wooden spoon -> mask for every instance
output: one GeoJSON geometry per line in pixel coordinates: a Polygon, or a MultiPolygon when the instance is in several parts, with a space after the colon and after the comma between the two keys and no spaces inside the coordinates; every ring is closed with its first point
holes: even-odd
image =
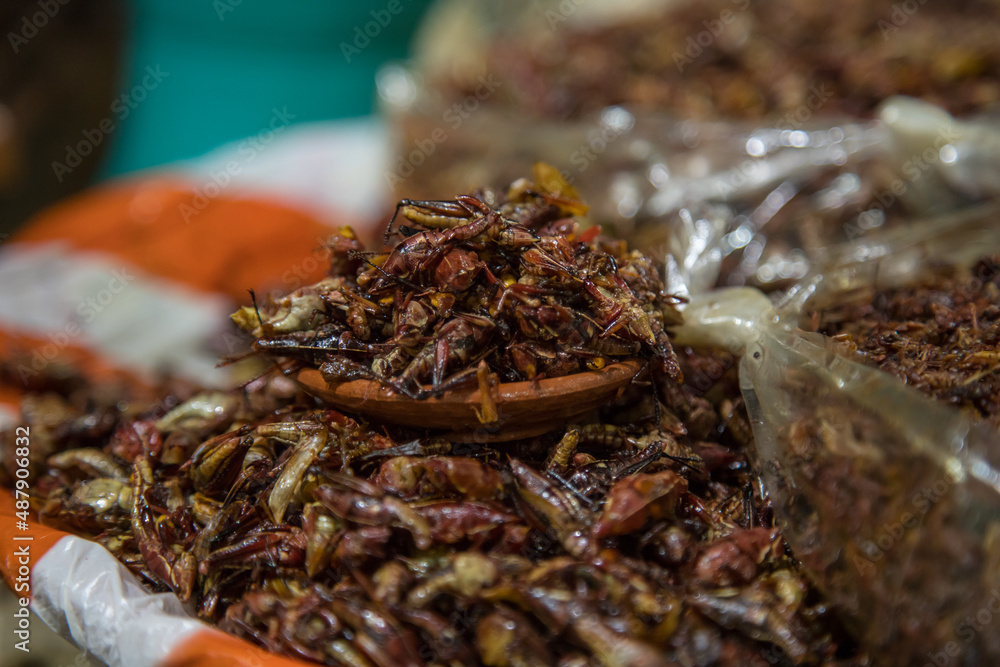
{"type": "Polygon", "coordinates": [[[329,385],[317,369],[302,369],[296,379],[307,392],[340,409],[383,421],[412,427],[445,430],[449,439],[480,442],[505,441],[537,435],[556,429],[571,419],[607,403],[620,395],[643,366],[644,361],[632,359],[610,365],[603,369],[533,382],[529,381],[499,384],[498,421],[487,424],[480,423],[476,411],[480,406],[480,395],[478,387],[447,392],[439,397],[417,400],[392,392],[375,380],[356,380],[329,385]]]}

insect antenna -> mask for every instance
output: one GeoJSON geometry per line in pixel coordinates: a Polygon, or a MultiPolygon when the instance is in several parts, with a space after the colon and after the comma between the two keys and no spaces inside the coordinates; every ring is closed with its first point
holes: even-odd
{"type": "Polygon", "coordinates": [[[695,472],[702,472],[699,468],[692,464],[692,462],[696,463],[700,460],[696,457],[684,457],[667,454],[661,452],[659,456],[670,460],[690,469],[695,472]]]}
{"type": "Polygon", "coordinates": [[[751,483],[747,482],[741,490],[742,500],[746,520],[748,528],[753,528],[758,522],[757,510],[753,502],[753,489],[751,483]]]}
{"type": "Polygon", "coordinates": [[[394,222],[398,216],[401,208],[411,205],[413,202],[408,199],[401,199],[397,204],[386,228],[383,235],[383,240],[385,245],[388,245],[390,237],[392,236],[392,227],[394,222]]]}
{"type": "Polygon", "coordinates": [[[263,330],[265,326],[260,313],[259,308],[254,289],[250,288],[248,292],[251,298],[255,313],[258,319],[259,324],[263,330]]]}
{"type": "Polygon", "coordinates": [[[565,479],[557,473],[549,471],[545,473],[559,483],[573,495],[590,507],[594,506],[594,501],[587,497],[565,479]]]}

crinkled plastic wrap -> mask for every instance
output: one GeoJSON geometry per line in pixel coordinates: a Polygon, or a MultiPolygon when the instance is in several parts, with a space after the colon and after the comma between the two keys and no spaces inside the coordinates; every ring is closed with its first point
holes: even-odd
{"type": "Polygon", "coordinates": [[[703,295],[692,302],[685,314],[692,322],[679,332],[679,342],[709,341],[744,352],[740,368],[741,386],[753,424],[757,464],[786,541],[879,664],[980,665],[1000,662],[1000,448],[1000,433],[914,390],[888,374],[852,360],[844,346],[819,334],[801,332],[795,326],[806,307],[873,286],[904,285],[927,273],[936,262],[969,265],[980,256],[1000,250],[1000,211],[994,205],[968,213],[913,224],[912,235],[890,234],[853,247],[854,261],[846,251],[827,271],[801,284],[775,309],[769,309],[765,298],[744,288],[703,295]]]}
{"type": "Polygon", "coordinates": [[[186,635],[207,629],[201,622],[186,615],[174,593],[151,594],[136,580],[135,576],[100,545],[74,536],[67,536],[58,542],[35,568],[32,576],[33,592],[32,608],[48,625],[106,664],[118,666],[159,664],[186,635]]]}
{"type": "Polygon", "coordinates": [[[904,228],[883,231],[858,242],[831,249],[822,268],[784,293],[776,306],[779,318],[796,326],[807,309],[819,307],[863,290],[883,289],[910,284],[945,265],[969,267],[981,257],[1000,251],[1000,202],[993,202],[943,215],[915,221],[904,228]]]}
{"type": "MultiPolygon", "coordinates": [[[[53,630],[79,647],[84,653],[112,667],[304,667],[311,663],[279,656],[237,637],[226,634],[188,614],[174,593],[151,593],[142,586],[136,576],[101,545],[39,524],[33,516],[26,530],[21,511],[15,511],[15,499],[8,489],[0,492],[0,539],[10,547],[0,552],[0,572],[12,587],[19,581],[18,593],[23,595],[29,592],[24,586],[26,559],[30,565],[30,605],[33,612],[53,630]]],[[[18,626],[23,634],[11,640],[33,650],[31,626],[36,621],[28,619],[18,626]]]]}
{"type": "Polygon", "coordinates": [[[786,541],[879,664],[916,664],[963,665],[996,664],[1000,657],[1000,636],[993,622],[1000,606],[1000,436],[927,398],[886,374],[850,361],[831,348],[821,337],[769,329],[748,347],[740,368],[742,389],[754,428],[757,462],[786,541]]]}
{"type": "Polygon", "coordinates": [[[385,176],[397,197],[440,198],[472,190],[477,184],[510,182],[538,161],[554,164],[592,206],[591,216],[644,251],[677,257],[699,267],[690,283],[698,292],[716,286],[751,284],[766,290],[786,287],[803,278],[838,248],[885,228],[907,227],[909,220],[961,209],[997,195],[993,176],[1000,165],[1000,133],[985,121],[959,123],[942,111],[915,100],[896,98],[885,103],[878,121],[817,121],[790,128],[766,128],[743,123],[698,122],[610,107],[592,117],[569,122],[515,119],[475,99],[450,105],[424,88],[417,73],[397,65],[382,71],[379,88],[396,130],[397,159],[385,176]]]}
{"type": "MultiPolygon", "coordinates": [[[[469,192],[480,185],[509,183],[540,160],[555,165],[591,204],[591,220],[602,223],[636,247],[662,255],[682,256],[692,246],[709,256],[692,259],[704,267],[696,283],[703,289],[717,284],[785,283],[804,276],[810,267],[803,240],[772,242],[773,251],[765,254],[766,235],[757,233],[787,204],[809,196],[812,207],[857,208],[878,185],[851,175],[848,157],[868,162],[885,134],[883,127],[872,123],[823,124],[796,131],[678,120],[670,117],[638,115],[623,107],[610,107],[593,117],[568,123],[535,120],[520,122],[472,98],[467,112],[433,96],[422,86],[416,73],[396,65],[381,72],[380,90],[396,132],[397,157],[385,175],[395,198],[438,199],[469,192]],[[688,220],[699,224],[698,234],[676,233],[688,220]]],[[[829,237],[811,243],[817,247],[848,239],[839,222],[829,237]]],[[[884,222],[880,217],[859,223],[867,228],[884,222]]]]}
{"type": "Polygon", "coordinates": [[[699,269],[685,282],[696,292],[715,286],[754,285],[766,291],[786,288],[808,275],[836,247],[883,228],[906,225],[909,220],[957,209],[997,196],[1000,161],[1000,125],[989,115],[960,122],[938,107],[911,98],[890,98],[876,111],[876,119],[844,116],[838,99],[810,105],[808,96],[799,107],[772,122],[685,120],[653,106],[611,106],[558,120],[524,109],[531,90],[510,90],[517,84],[490,70],[482,51],[499,34],[534,34],[630,19],[670,3],[633,1],[616,13],[577,3],[457,3],[459,16],[440,20],[428,31],[423,52],[412,65],[386,67],[379,76],[379,95],[396,131],[396,159],[385,175],[396,197],[444,199],[485,184],[502,185],[523,174],[538,160],[556,165],[592,206],[591,220],[610,227],[636,247],[699,269]],[[458,67],[466,83],[460,90],[439,83],[458,67]],[[458,33],[467,38],[449,45],[449,35],[458,33]]]}

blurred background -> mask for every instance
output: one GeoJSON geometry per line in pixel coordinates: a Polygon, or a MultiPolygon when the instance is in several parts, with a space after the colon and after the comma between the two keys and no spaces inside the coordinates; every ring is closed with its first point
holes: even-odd
{"type": "MultiPolygon", "coordinates": [[[[282,180],[281,168],[249,164],[271,152],[269,163],[333,162],[311,188],[341,186],[352,165],[367,172],[355,178],[365,197],[423,194],[443,188],[472,187],[522,171],[531,153],[515,135],[559,130],[599,123],[600,110],[620,106],[643,116],[706,122],[751,120],[764,126],[794,128],[823,119],[871,119],[880,103],[896,94],[916,97],[963,117],[990,110],[1000,97],[996,32],[997,5],[989,0],[904,2],[852,0],[834,7],[811,0],[630,0],[612,4],[590,0],[503,0],[499,2],[408,0],[352,3],[342,8],[295,0],[277,8],[265,0],[221,0],[211,4],[157,0],[11,0],[0,9],[6,44],[0,59],[0,232],[7,234],[45,206],[87,186],[154,169],[190,176],[236,159],[245,184],[282,180]],[[485,146],[504,163],[469,169],[454,153],[485,146]],[[450,141],[407,135],[434,123],[450,141]],[[417,158],[411,150],[421,138],[427,154],[417,158]],[[353,145],[348,138],[365,133],[366,144],[353,145]],[[311,128],[293,139],[286,128],[311,128]]],[[[320,195],[286,184],[273,188],[293,200],[308,200],[315,210],[370,214],[384,207],[349,196],[320,195]]],[[[568,151],[556,166],[568,170],[588,159],[568,151]]]]}
{"type": "MultiPolygon", "coordinates": [[[[371,116],[375,104],[374,73],[383,62],[407,56],[411,34],[429,0],[352,3],[348,6],[294,1],[280,5],[261,0],[222,0],[212,3],[153,0],[13,1],[0,8],[6,43],[0,58],[0,232],[9,233],[39,209],[91,184],[147,168],[201,156],[220,146],[294,124],[371,116]]],[[[243,161],[266,143],[263,138],[242,152],[243,161]]]]}
{"type": "Polygon", "coordinates": [[[100,166],[107,145],[97,147],[97,154],[71,173],[59,178],[53,174],[51,162],[62,158],[66,146],[79,140],[82,128],[96,127],[108,111],[119,82],[123,47],[123,6],[115,0],[97,0],[63,5],[55,3],[59,10],[50,18],[37,2],[17,1],[3,3],[1,10],[5,46],[0,52],[0,233],[8,234],[44,206],[81,189],[91,182],[100,166]]]}

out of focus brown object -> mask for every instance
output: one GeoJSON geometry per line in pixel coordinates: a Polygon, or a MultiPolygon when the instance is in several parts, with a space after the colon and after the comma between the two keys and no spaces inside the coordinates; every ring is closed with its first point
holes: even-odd
{"type": "Polygon", "coordinates": [[[512,0],[502,3],[444,1],[426,29],[419,55],[410,68],[386,67],[381,76],[380,93],[397,131],[398,157],[385,177],[398,198],[433,199],[467,192],[477,183],[503,184],[536,160],[552,164],[591,202],[591,218],[646,253],[681,255],[678,245],[693,251],[701,267],[697,287],[752,285],[767,291],[786,289],[806,275],[828,250],[878,231],[994,198],[1000,140],[990,111],[1000,99],[1000,45],[995,34],[1000,5],[982,0],[953,3],[848,0],[834,5],[808,0],[624,0],[614,6],[553,0],[512,0]]]}
{"type": "Polygon", "coordinates": [[[995,38],[1000,6],[986,0],[899,2],[892,0],[848,0],[836,4],[806,0],[703,0],[674,2],[646,2],[631,14],[592,17],[590,8],[567,2],[536,2],[515,19],[497,15],[481,73],[464,81],[471,68],[447,65],[429,75],[443,87],[454,86],[455,100],[475,93],[483,73],[496,80],[499,92],[488,101],[527,115],[548,118],[578,118],[611,105],[625,105],[634,110],[667,111],[686,118],[707,119],[757,118],[792,122],[814,114],[870,117],[878,104],[890,95],[912,95],[961,115],[995,104],[1000,98],[1000,42],[995,38]]]}
{"type": "Polygon", "coordinates": [[[100,132],[101,121],[115,118],[111,109],[117,79],[122,23],[121,0],[85,0],[41,2],[34,0],[14,0],[0,4],[0,26],[4,44],[0,45],[0,217],[0,234],[7,235],[40,208],[87,185],[100,163],[100,156],[114,135],[100,132]],[[100,133],[101,139],[86,136],[87,131],[100,133]],[[79,160],[66,157],[76,149],[79,160]]]}

